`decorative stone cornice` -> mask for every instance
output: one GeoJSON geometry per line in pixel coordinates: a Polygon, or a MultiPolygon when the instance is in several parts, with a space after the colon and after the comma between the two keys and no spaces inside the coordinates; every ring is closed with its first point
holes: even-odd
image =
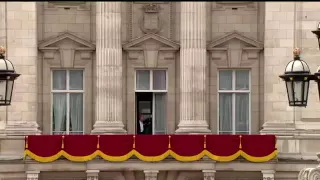
{"type": "Polygon", "coordinates": [[[180,45],[179,44],[164,37],[157,34],[152,33],[146,34],[127,43],[123,45],[123,49],[126,51],[140,51],[145,49],[141,46],[138,46],[149,40],[153,40],[157,42],[161,45],[159,49],[161,51],[177,51],[180,49],[180,45]]]}
{"type": "Polygon", "coordinates": [[[144,12],[149,13],[158,13],[160,10],[160,6],[157,4],[148,4],[144,6],[143,7],[144,12]]]}
{"type": "Polygon", "coordinates": [[[229,41],[233,39],[237,39],[249,45],[247,46],[250,47],[252,49],[262,50],[263,48],[263,43],[260,42],[248,37],[243,35],[240,33],[236,31],[233,31],[233,32],[225,34],[225,35],[214,40],[207,45],[207,49],[210,51],[211,50],[213,50],[219,46],[224,44],[229,41]]]}

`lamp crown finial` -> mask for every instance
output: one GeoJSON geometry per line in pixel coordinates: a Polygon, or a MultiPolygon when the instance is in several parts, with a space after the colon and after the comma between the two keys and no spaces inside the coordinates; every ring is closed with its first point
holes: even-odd
{"type": "Polygon", "coordinates": [[[5,54],[6,50],[3,46],[0,46],[0,55],[4,56],[3,55],[5,54]]]}
{"type": "Polygon", "coordinates": [[[293,53],[295,57],[300,56],[301,51],[300,50],[299,48],[295,48],[293,51],[293,53]]]}

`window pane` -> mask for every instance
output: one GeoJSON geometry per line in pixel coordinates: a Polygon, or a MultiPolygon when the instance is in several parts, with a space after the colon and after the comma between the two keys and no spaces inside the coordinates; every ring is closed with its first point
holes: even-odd
{"type": "Polygon", "coordinates": [[[166,71],[164,70],[154,70],[153,73],[153,89],[156,90],[166,90],[166,71]]]}
{"type": "Polygon", "coordinates": [[[136,73],[136,89],[139,90],[150,90],[150,71],[148,70],[137,70],[136,73]]]}
{"type": "Polygon", "coordinates": [[[7,95],[6,100],[6,101],[10,101],[12,97],[11,94],[12,96],[13,85],[13,81],[12,80],[8,80],[7,83],[7,89],[6,94],[7,92],[6,97],[7,95]]]}
{"type": "Polygon", "coordinates": [[[69,73],[69,89],[72,90],[83,90],[83,71],[81,70],[70,70],[69,73]]]}
{"type": "Polygon", "coordinates": [[[223,71],[219,71],[219,90],[232,90],[232,71],[230,70],[221,70],[223,71]]]}
{"type": "Polygon", "coordinates": [[[53,90],[66,90],[66,71],[64,70],[54,70],[53,73],[53,77],[52,84],[53,90]]]}
{"type": "Polygon", "coordinates": [[[250,114],[249,105],[249,94],[236,94],[235,115],[235,121],[236,133],[241,134],[247,134],[249,131],[249,112],[250,114]]]}
{"type": "Polygon", "coordinates": [[[164,93],[155,93],[155,129],[154,134],[166,134],[166,98],[166,94],[164,93]]]}
{"type": "Polygon", "coordinates": [[[249,71],[245,70],[237,70],[236,73],[236,90],[249,90],[249,71]]]}
{"type": "Polygon", "coordinates": [[[222,93],[220,94],[219,95],[219,132],[222,134],[232,134],[232,98],[232,94],[222,93]]]}
{"type": "Polygon", "coordinates": [[[70,133],[75,134],[82,134],[83,132],[83,94],[81,93],[71,93],[70,96],[70,118],[69,127],[70,133]]]}
{"type": "Polygon", "coordinates": [[[67,107],[66,98],[66,94],[62,93],[54,93],[53,95],[52,116],[53,130],[53,134],[64,134],[66,131],[66,113],[67,107]]]}

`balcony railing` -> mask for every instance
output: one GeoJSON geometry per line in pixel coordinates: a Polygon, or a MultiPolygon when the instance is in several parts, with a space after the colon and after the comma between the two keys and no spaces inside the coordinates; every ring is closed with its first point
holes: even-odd
{"type": "Polygon", "coordinates": [[[134,157],[147,162],[157,162],[165,159],[170,156],[178,161],[187,162],[195,161],[199,160],[205,156],[215,161],[226,162],[232,161],[240,157],[252,162],[265,162],[275,158],[277,156],[276,141],[276,137],[272,135],[213,135],[208,135],[38,135],[26,136],[25,141],[25,155],[39,162],[51,162],[63,157],[71,161],[80,162],[84,162],[89,161],[97,157],[100,157],[107,161],[116,162],[122,162],[134,157]]]}

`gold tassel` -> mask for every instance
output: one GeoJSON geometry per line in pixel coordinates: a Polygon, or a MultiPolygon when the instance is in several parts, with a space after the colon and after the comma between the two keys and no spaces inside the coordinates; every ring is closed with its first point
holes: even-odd
{"type": "Polygon", "coordinates": [[[136,136],[134,134],[133,139],[133,149],[135,149],[135,140],[136,136]]]}
{"type": "Polygon", "coordinates": [[[242,136],[240,134],[239,138],[240,136],[240,142],[239,149],[242,149],[242,136]]]}
{"type": "Polygon", "coordinates": [[[204,149],[206,149],[206,135],[204,135],[204,149]]]}
{"type": "Polygon", "coordinates": [[[28,136],[25,136],[25,149],[28,149],[28,136]]]}
{"type": "Polygon", "coordinates": [[[169,134],[168,138],[169,138],[168,148],[170,149],[171,147],[171,136],[169,134]]]}
{"type": "Polygon", "coordinates": [[[101,148],[100,147],[100,135],[98,135],[97,138],[98,138],[97,145],[97,149],[101,148]]]}
{"type": "Polygon", "coordinates": [[[62,143],[61,148],[64,149],[64,136],[62,136],[62,143]]]}

